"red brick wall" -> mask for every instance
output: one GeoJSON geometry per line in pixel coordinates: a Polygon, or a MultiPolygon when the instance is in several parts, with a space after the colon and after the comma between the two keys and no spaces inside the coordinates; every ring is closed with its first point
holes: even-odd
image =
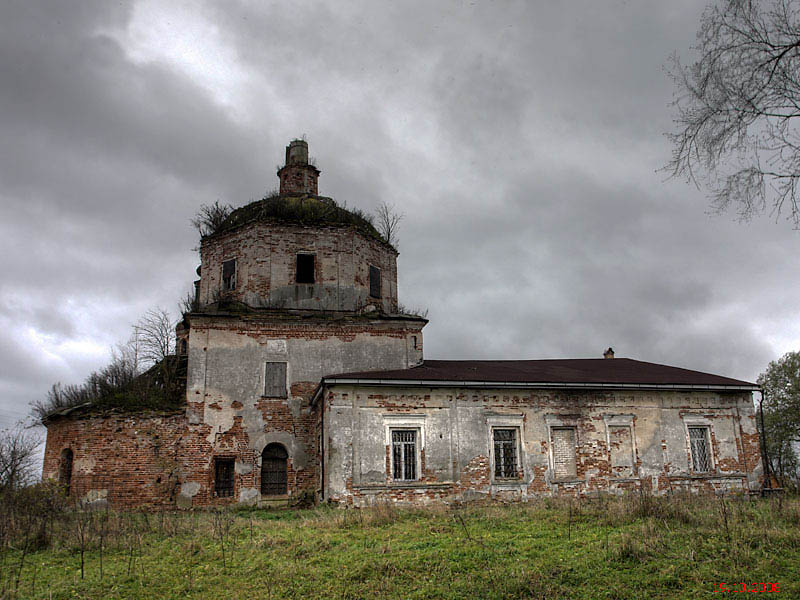
{"type": "Polygon", "coordinates": [[[82,418],[64,417],[53,420],[47,426],[48,431],[44,459],[43,478],[58,478],[61,452],[68,447],[74,454],[71,487],[73,497],[81,498],[92,492],[94,498],[106,498],[114,507],[161,506],[173,506],[186,464],[186,421],[184,415],[158,416],[131,415],[82,418]]]}
{"type": "MultiPolygon", "coordinates": [[[[343,289],[338,306],[324,306],[329,310],[354,310],[359,308],[352,300],[353,289],[367,303],[373,302],[369,297],[369,265],[379,267],[382,277],[381,304],[385,312],[393,312],[397,306],[397,280],[396,253],[379,241],[367,238],[348,227],[306,227],[298,225],[270,223],[253,223],[233,232],[204,240],[201,247],[200,306],[215,302],[221,293],[222,261],[237,259],[237,284],[235,290],[224,293],[227,297],[257,306],[268,306],[276,301],[274,291],[295,285],[296,256],[299,251],[315,253],[315,285],[343,289]]],[[[316,298],[321,301],[328,302],[326,298],[316,298]]],[[[291,302],[284,307],[293,308],[291,302]]]]}

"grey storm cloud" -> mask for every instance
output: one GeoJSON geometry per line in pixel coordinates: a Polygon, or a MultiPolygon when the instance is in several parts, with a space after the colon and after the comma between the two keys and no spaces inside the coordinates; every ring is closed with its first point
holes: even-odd
{"type": "Polygon", "coordinates": [[[129,337],[131,324],[149,307],[164,306],[174,313],[195,277],[197,236],[188,222],[200,206],[218,200],[240,206],[278,186],[275,172],[289,139],[305,134],[322,173],[319,191],[351,206],[370,211],[385,200],[405,214],[400,233],[399,280],[401,300],[407,307],[430,310],[424,348],[429,358],[529,358],[598,356],[610,344],[622,355],[753,380],[779,354],[800,347],[798,233],[768,217],[740,225],[728,215],[709,217],[703,193],[658,171],[669,157],[671,83],[662,68],[673,51],[685,53],[692,44],[702,6],[694,2],[580,2],[576,3],[468,2],[76,2],[52,3],[30,0],[6,2],[0,8],[0,239],[5,264],[0,293],[0,426],[12,424],[55,382],[76,383],[108,360],[110,346],[129,337]]]}

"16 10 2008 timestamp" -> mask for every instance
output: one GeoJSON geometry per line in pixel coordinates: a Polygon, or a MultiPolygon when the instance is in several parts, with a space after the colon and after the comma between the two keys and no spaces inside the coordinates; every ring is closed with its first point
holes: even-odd
{"type": "Polygon", "coordinates": [[[780,583],[774,582],[758,582],[754,583],[740,582],[724,582],[716,583],[713,584],[713,592],[742,593],[773,593],[780,592],[780,583]]]}

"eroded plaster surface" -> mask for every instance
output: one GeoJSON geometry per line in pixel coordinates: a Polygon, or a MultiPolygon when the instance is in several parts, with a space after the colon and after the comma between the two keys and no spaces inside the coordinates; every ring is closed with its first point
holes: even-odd
{"type": "Polygon", "coordinates": [[[381,497],[410,502],[450,497],[481,496],[525,498],[530,495],[557,494],[617,493],[642,488],[656,494],[678,489],[752,489],[758,486],[761,467],[752,401],[749,393],[651,391],[619,392],[512,390],[473,390],[457,388],[425,388],[334,384],[326,391],[324,429],[326,444],[325,497],[346,503],[367,504],[381,497]],[[392,475],[391,442],[386,433],[394,422],[405,428],[418,428],[421,461],[416,481],[395,481],[392,475]],[[518,478],[495,478],[493,428],[515,429],[518,436],[518,478]],[[576,471],[573,477],[559,479],[554,472],[552,445],[553,427],[574,430],[576,471]],[[707,424],[713,465],[708,472],[696,473],[692,467],[686,422],[707,424]]]}

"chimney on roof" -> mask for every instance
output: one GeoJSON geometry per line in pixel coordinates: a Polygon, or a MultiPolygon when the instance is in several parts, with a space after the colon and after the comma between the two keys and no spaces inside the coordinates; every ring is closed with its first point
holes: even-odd
{"type": "Polygon", "coordinates": [[[614,357],[614,353],[613,349],[610,347],[603,353],[603,357],[606,359],[613,359],[614,357]]]}
{"type": "Polygon", "coordinates": [[[295,139],[286,148],[285,165],[278,170],[277,174],[280,180],[279,195],[318,195],[318,179],[320,172],[315,166],[309,163],[308,143],[304,140],[295,139]]]}

